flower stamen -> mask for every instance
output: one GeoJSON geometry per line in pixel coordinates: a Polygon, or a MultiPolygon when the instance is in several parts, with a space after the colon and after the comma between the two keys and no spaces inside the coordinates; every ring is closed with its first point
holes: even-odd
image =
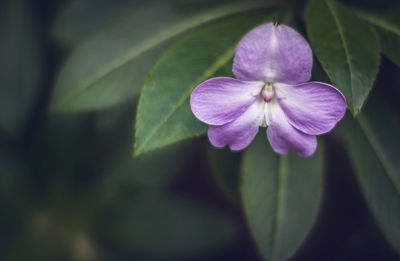
{"type": "Polygon", "coordinates": [[[271,101],[274,96],[274,89],[273,91],[272,83],[268,82],[267,82],[261,93],[265,102],[269,103],[271,101]]]}

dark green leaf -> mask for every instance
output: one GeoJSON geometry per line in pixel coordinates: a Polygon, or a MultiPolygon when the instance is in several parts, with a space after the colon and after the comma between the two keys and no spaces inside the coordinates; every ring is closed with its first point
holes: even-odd
{"type": "Polygon", "coordinates": [[[283,156],[276,154],[269,146],[265,132],[263,130],[244,153],[242,164],[241,191],[243,204],[250,228],[258,246],[263,256],[269,261],[286,260],[296,252],[310,231],[316,219],[321,200],[323,161],[322,152],[320,148],[311,158],[300,158],[293,153],[283,156]]]}
{"type": "Polygon", "coordinates": [[[376,31],[378,35],[380,43],[382,53],[390,59],[399,66],[400,66],[400,35],[397,35],[388,31],[386,31],[380,28],[376,27],[376,31]]]}
{"type": "Polygon", "coordinates": [[[0,34],[3,36],[0,42],[0,77],[1,81],[0,94],[0,128],[11,133],[18,133],[24,127],[39,94],[42,81],[43,59],[41,42],[38,33],[36,22],[31,1],[18,1],[8,0],[0,2],[0,34]]]}
{"type": "Polygon", "coordinates": [[[263,2],[256,2],[252,1],[217,4],[212,4],[191,10],[180,10],[178,5],[171,4],[167,1],[158,1],[154,3],[149,3],[126,14],[117,22],[94,35],[83,44],[75,49],[63,67],[56,82],[51,108],[52,112],[74,112],[99,109],[117,104],[130,99],[138,93],[148,70],[163,49],[163,43],[185,31],[208,21],[245,10],[258,8],[267,4],[263,2]]]}
{"type": "Polygon", "coordinates": [[[308,5],[306,10],[307,30],[308,35],[314,50],[322,66],[330,78],[333,84],[341,90],[346,97],[348,106],[353,115],[357,115],[366,99],[373,85],[379,66],[379,44],[376,36],[373,30],[356,16],[353,12],[338,2],[331,0],[311,0],[308,5]]]}
{"type": "Polygon", "coordinates": [[[400,14],[400,3],[395,6],[390,6],[389,8],[379,9],[367,9],[359,10],[358,13],[360,17],[368,22],[373,25],[379,37],[380,42],[381,50],[386,56],[392,60],[400,67],[400,14]]]}
{"type": "Polygon", "coordinates": [[[368,9],[359,10],[358,13],[363,19],[376,26],[384,30],[392,33],[400,37],[400,18],[399,14],[400,10],[400,4],[390,6],[389,8],[377,8],[372,10],[368,9]]]}
{"type": "Polygon", "coordinates": [[[135,156],[146,151],[167,145],[180,140],[205,133],[207,126],[196,119],[190,109],[189,98],[192,91],[199,83],[213,76],[230,75],[233,54],[236,44],[245,33],[253,27],[272,16],[266,16],[264,11],[245,13],[204,27],[190,34],[172,46],[160,59],[150,73],[146,81],[140,98],[136,123],[135,156]],[[230,72],[217,72],[225,66],[230,72]]]}
{"type": "Polygon", "coordinates": [[[347,144],[350,156],[354,166],[356,175],[368,205],[379,226],[393,248],[400,254],[400,163],[398,159],[400,154],[400,141],[398,137],[400,130],[400,124],[397,117],[388,109],[387,104],[378,98],[372,97],[364,111],[358,116],[357,121],[348,116],[344,120],[339,129],[347,144]]]}

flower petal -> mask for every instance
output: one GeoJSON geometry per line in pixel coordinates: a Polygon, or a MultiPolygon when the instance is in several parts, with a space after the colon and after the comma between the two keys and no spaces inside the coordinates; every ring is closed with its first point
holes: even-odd
{"type": "Polygon", "coordinates": [[[236,53],[234,58],[233,71],[234,75],[239,79],[244,80],[251,80],[275,82],[294,83],[299,83],[308,81],[311,75],[312,61],[312,52],[310,47],[306,40],[297,32],[288,26],[282,25],[275,25],[268,23],[257,27],[245,35],[239,43],[236,49],[236,53]]]}
{"type": "Polygon", "coordinates": [[[230,149],[235,151],[245,149],[243,148],[247,147],[257,134],[259,127],[262,122],[264,113],[264,103],[262,99],[258,99],[249,107],[247,111],[243,113],[240,117],[233,121],[225,125],[221,126],[210,126],[208,130],[208,136],[211,143],[216,147],[223,147],[229,145],[230,149]]]}
{"type": "Polygon", "coordinates": [[[297,85],[286,85],[288,84],[275,83],[274,86],[278,100],[282,109],[286,115],[290,124],[299,130],[310,135],[317,135],[325,133],[333,129],[337,122],[344,116],[346,109],[346,99],[340,91],[331,85],[318,82],[310,82],[297,85]]]}
{"type": "Polygon", "coordinates": [[[246,111],[249,107],[257,98],[264,84],[263,82],[247,81],[243,81],[227,77],[217,77],[208,80],[202,83],[195,88],[191,95],[191,109],[195,116],[200,120],[210,125],[220,126],[230,122],[236,119],[246,111]]]}
{"type": "Polygon", "coordinates": [[[311,156],[315,152],[317,144],[316,138],[315,136],[306,134],[298,130],[289,124],[285,115],[276,100],[275,100],[268,104],[269,120],[270,124],[267,130],[267,135],[272,148],[276,152],[282,154],[287,154],[292,148],[296,151],[299,156],[306,157],[311,156]]]}

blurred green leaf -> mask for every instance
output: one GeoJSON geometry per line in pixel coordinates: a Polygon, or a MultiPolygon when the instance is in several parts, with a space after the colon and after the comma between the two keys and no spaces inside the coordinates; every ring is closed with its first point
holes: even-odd
{"type": "Polygon", "coordinates": [[[371,28],[357,17],[352,10],[333,0],[311,0],[308,5],[306,10],[307,30],[308,35],[314,50],[322,66],[330,78],[333,84],[341,90],[346,97],[348,106],[353,115],[356,115],[361,109],[373,85],[379,66],[379,43],[375,34],[371,28]]]}
{"type": "Polygon", "coordinates": [[[52,35],[56,41],[69,47],[72,47],[87,38],[101,28],[111,24],[127,11],[137,7],[146,0],[116,0],[112,1],[106,0],[73,0],[66,3],[57,14],[52,27],[52,35]]]}
{"type": "Polygon", "coordinates": [[[28,173],[28,169],[25,162],[17,155],[11,151],[1,149],[0,152],[0,202],[5,201],[15,203],[20,199],[26,195],[27,191],[26,176],[28,173]]]}
{"type": "Polygon", "coordinates": [[[218,182],[230,198],[236,202],[240,199],[239,188],[239,173],[240,165],[241,153],[233,152],[227,148],[220,149],[216,149],[212,146],[208,146],[207,152],[209,160],[213,169],[213,171],[218,182]]]}
{"type": "Polygon", "coordinates": [[[309,233],[316,219],[321,200],[323,164],[322,151],[320,147],[311,158],[300,158],[292,152],[284,156],[276,154],[269,146],[265,132],[261,131],[244,154],[242,163],[241,184],[241,192],[243,205],[251,231],[262,254],[267,261],[286,260],[296,252],[309,233]]]}
{"type": "Polygon", "coordinates": [[[109,220],[104,220],[105,224],[103,230],[109,239],[129,249],[131,253],[137,255],[139,260],[143,260],[139,257],[146,257],[153,260],[175,260],[180,258],[189,256],[193,257],[207,251],[212,251],[231,242],[235,233],[232,222],[214,210],[201,205],[166,194],[156,193],[145,193],[145,194],[129,197],[115,205],[109,220]]]}
{"type": "Polygon", "coordinates": [[[138,93],[148,70],[163,49],[162,43],[187,30],[211,20],[250,9],[256,9],[268,3],[251,1],[217,4],[212,4],[195,9],[179,9],[179,5],[172,4],[167,1],[158,1],[154,3],[149,3],[126,13],[119,21],[94,35],[84,43],[75,49],[61,70],[57,79],[51,106],[51,112],[75,112],[99,109],[117,104],[130,99],[138,93]]]}
{"type": "Polygon", "coordinates": [[[42,81],[43,59],[41,40],[38,34],[37,22],[31,1],[19,1],[7,0],[0,3],[0,34],[3,36],[0,42],[0,77],[1,81],[0,94],[0,128],[10,133],[16,134],[21,131],[32,112],[31,111],[39,94],[42,81]]]}
{"type": "Polygon", "coordinates": [[[110,164],[105,171],[108,176],[104,181],[104,183],[101,189],[103,194],[107,197],[113,197],[125,191],[139,190],[140,189],[158,188],[167,185],[172,180],[179,169],[184,164],[186,160],[191,154],[189,148],[191,148],[194,142],[185,142],[161,149],[136,158],[131,157],[131,146],[125,146],[113,156],[110,164]]]}
{"type": "Polygon", "coordinates": [[[348,115],[339,126],[340,132],[344,138],[352,161],[354,165],[356,175],[368,205],[371,211],[383,233],[395,250],[400,254],[400,163],[399,159],[400,151],[400,141],[398,138],[400,131],[400,124],[396,115],[390,110],[385,102],[375,97],[371,97],[362,113],[358,116],[357,120],[352,119],[348,115]]]}
{"type": "Polygon", "coordinates": [[[138,155],[144,152],[173,143],[186,138],[196,136],[205,133],[207,126],[195,118],[190,109],[190,94],[197,84],[213,76],[231,75],[231,62],[236,44],[245,33],[259,23],[268,19],[272,19],[271,12],[267,16],[265,10],[241,14],[206,26],[190,34],[169,48],[152,69],[145,83],[140,97],[137,115],[134,154],[138,155]]]}
{"type": "Polygon", "coordinates": [[[381,51],[389,58],[399,66],[400,66],[400,14],[400,4],[386,8],[363,9],[357,12],[361,18],[373,25],[378,35],[380,41],[381,51]]]}

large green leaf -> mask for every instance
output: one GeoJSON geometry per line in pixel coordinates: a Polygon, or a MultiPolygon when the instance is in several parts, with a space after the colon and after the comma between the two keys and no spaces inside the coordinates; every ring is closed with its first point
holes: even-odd
{"type": "Polygon", "coordinates": [[[400,3],[395,6],[391,6],[388,8],[368,9],[364,9],[357,12],[361,18],[373,25],[379,37],[381,49],[382,52],[399,66],[400,66],[400,14],[400,3]]]}
{"type": "Polygon", "coordinates": [[[31,112],[40,91],[43,67],[42,43],[38,34],[38,30],[34,13],[34,7],[31,1],[18,1],[9,0],[0,2],[0,34],[3,36],[0,42],[0,77],[1,81],[0,92],[0,128],[10,133],[16,134],[21,131],[32,112],[31,112]]]}
{"type": "Polygon", "coordinates": [[[358,116],[357,121],[348,116],[339,126],[340,132],[345,139],[350,156],[354,166],[356,175],[368,205],[379,226],[393,248],[400,254],[400,165],[399,157],[400,153],[400,140],[398,136],[400,132],[400,122],[394,113],[390,111],[384,101],[372,96],[364,111],[358,116]]]}
{"type": "Polygon", "coordinates": [[[353,12],[337,2],[333,0],[311,0],[308,5],[306,10],[307,30],[308,35],[314,50],[322,66],[330,78],[333,84],[341,90],[346,97],[348,106],[353,115],[357,115],[366,99],[373,85],[379,66],[379,44],[376,36],[373,30],[356,16],[353,12]]]}
{"type": "Polygon", "coordinates": [[[190,109],[189,98],[192,91],[199,83],[213,76],[231,75],[231,63],[236,44],[244,34],[254,26],[271,17],[265,14],[266,10],[261,10],[235,16],[204,27],[190,34],[174,45],[161,57],[150,73],[145,83],[139,102],[136,124],[135,155],[153,149],[167,145],[186,138],[202,134],[206,131],[207,126],[196,119],[190,109]]]}
{"type": "Polygon", "coordinates": [[[262,254],[269,261],[286,260],[299,248],[311,229],[316,219],[321,200],[323,164],[322,152],[320,148],[311,158],[301,158],[293,153],[281,156],[272,151],[267,141],[266,133],[262,131],[244,153],[242,164],[241,189],[242,201],[251,231],[262,254]]]}
{"type": "Polygon", "coordinates": [[[57,79],[51,106],[52,112],[73,112],[98,109],[114,105],[132,98],[139,92],[148,70],[163,49],[160,44],[189,29],[211,20],[248,9],[256,9],[267,4],[266,2],[244,1],[229,3],[220,3],[201,5],[197,8],[179,8],[180,4],[172,4],[168,1],[158,1],[154,3],[149,3],[126,14],[121,20],[94,35],[84,43],[75,49],[63,67],[57,79]]]}

